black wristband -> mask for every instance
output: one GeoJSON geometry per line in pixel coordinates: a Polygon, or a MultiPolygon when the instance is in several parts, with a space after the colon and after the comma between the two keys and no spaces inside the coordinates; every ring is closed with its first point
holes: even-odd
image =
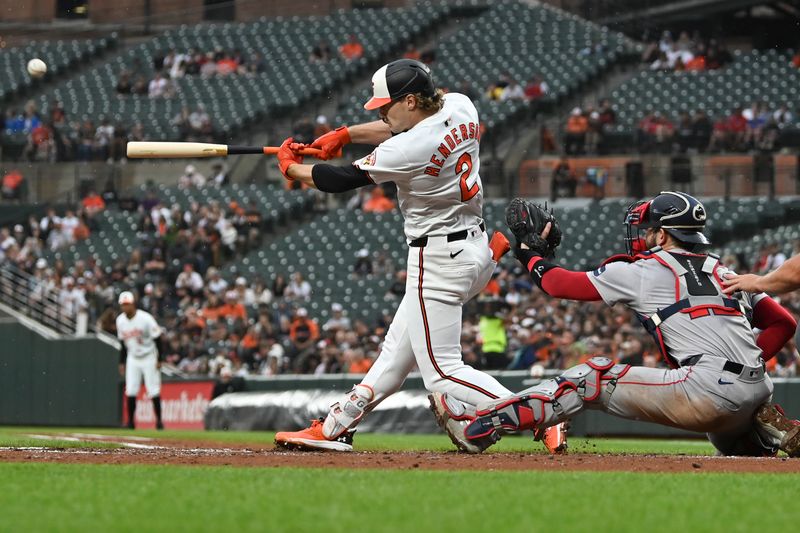
{"type": "Polygon", "coordinates": [[[526,271],[532,259],[539,258],[534,267],[529,270],[531,277],[538,287],[545,292],[542,286],[543,277],[546,272],[558,266],[543,258],[540,253],[531,249],[524,249],[518,246],[514,251],[516,257],[522,264],[526,271]]]}
{"type": "Polygon", "coordinates": [[[548,293],[542,286],[543,278],[544,274],[550,270],[558,267],[559,266],[549,262],[544,259],[540,259],[542,260],[537,261],[534,267],[530,272],[531,277],[536,284],[543,292],[548,293]]]}

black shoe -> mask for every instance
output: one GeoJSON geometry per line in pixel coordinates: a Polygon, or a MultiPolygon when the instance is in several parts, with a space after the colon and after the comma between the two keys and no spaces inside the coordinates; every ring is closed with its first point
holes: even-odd
{"type": "Polygon", "coordinates": [[[133,423],[129,423],[122,426],[122,429],[126,429],[133,430],[135,429],[135,427],[133,423]]]}
{"type": "Polygon", "coordinates": [[[159,420],[156,424],[156,429],[159,430],[164,430],[164,426],[162,422],[160,421],[159,420]]]}

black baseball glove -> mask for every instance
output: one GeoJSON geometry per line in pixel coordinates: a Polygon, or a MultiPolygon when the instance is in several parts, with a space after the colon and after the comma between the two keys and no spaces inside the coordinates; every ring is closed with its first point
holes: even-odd
{"type": "Polygon", "coordinates": [[[505,209],[506,223],[516,239],[518,250],[523,242],[532,252],[545,258],[554,258],[556,248],[561,244],[562,233],[552,210],[548,209],[547,202],[543,207],[537,204],[529,202],[521,198],[514,198],[505,209]],[[548,221],[552,224],[546,239],[542,239],[541,235],[548,221]]]}

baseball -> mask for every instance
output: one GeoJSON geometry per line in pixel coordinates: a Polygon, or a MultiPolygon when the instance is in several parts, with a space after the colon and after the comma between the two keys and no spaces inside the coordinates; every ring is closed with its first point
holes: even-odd
{"type": "Polygon", "coordinates": [[[47,71],[47,67],[46,63],[42,60],[38,58],[34,58],[29,61],[27,65],[27,70],[30,76],[34,78],[39,78],[45,75],[47,71]]]}

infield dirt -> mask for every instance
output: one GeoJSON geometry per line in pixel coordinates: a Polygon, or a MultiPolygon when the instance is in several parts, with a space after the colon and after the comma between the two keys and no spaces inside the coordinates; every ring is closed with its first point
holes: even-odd
{"type": "Polygon", "coordinates": [[[97,464],[188,465],[249,467],[278,467],[395,469],[541,471],[614,471],[637,472],[742,472],[765,473],[800,473],[800,460],[783,458],[741,458],[676,455],[652,455],[575,453],[557,456],[517,453],[489,453],[478,456],[447,452],[318,452],[290,451],[269,447],[239,446],[225,442],[170,441],[147,440],[147,444],[119,440],[128,447],[115,449],[99,448],[79,448],[63,449],[47,447],[0,448],[0,462],[31,462],[97,464]]]}

